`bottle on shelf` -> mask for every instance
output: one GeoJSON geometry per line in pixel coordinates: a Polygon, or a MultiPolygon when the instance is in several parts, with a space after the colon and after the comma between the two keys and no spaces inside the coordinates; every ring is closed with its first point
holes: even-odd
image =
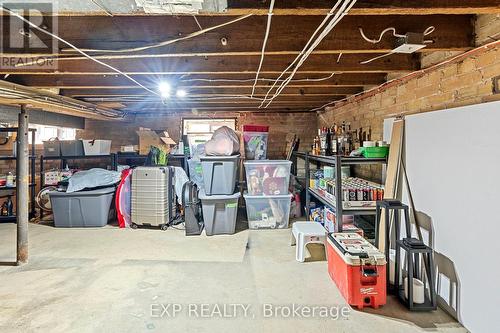
{"type": "Polygon", "coordinates": [[[338,146],[337,127],[336,123],[334,123],[332,127],[330,129],[331,134],[330,135],[330,140],[331,154],[333,155],[337,155],[338,153],[338,146]]]}
{"type": "Polygon", "coordinates": [[[350,155],[350,154],[353,149],[353,141],[351,127],[350,122],[347,126],[346,139],[346,155],[350,155]]]}
{"type": "Polygon", "coordinates": [[[12,172],[9,172],[6,178],[6,186],[9,187],[13,187],[15,186],[14,179],[14,174],[13,176],[12,172]]]}
{"type": "Polygon", "coordinates": [[[7,209],[7,216],[13,216],[13,203],[11,199],[11,196],[8,196],[6,203],[7,209]]]}
{"type": "Polygon", "coordinates": [[[7,202],[4,202],[1,207],[0,210],[0,216],[8,216],[8,213],[7,202]]]}

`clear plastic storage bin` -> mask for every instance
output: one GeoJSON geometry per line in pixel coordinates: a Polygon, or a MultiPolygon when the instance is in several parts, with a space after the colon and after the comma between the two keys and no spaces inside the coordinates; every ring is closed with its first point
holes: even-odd
{"type": "Polygon", "coordinates": [[[235,191],[236,181],[238,174],[239,155],[234,155],[232,156],[200,156],[205,191],[206,195],[232,195],[235,191]]]}
{"type": "Polygon", "coordinates": [[[278,228],[287,228],[289,223],[289,218],[292,194],[285,195],[265,196],[251,196],[246,193],[244,195],[246,206],[249,228],[254,229],[269,228],[273,229],[278,228]]]}
{"type": "Polygon", "coordinates": [[[215,195],[207,196],[204,190],[202,188],[199,193],[199,198],[202,203],[202,207],[204,223],[207,237],[208,236],[220,234],[234,234],[235,230],[238,208],[238,201],[240,197],[240,192],[230,195],[215,195]]]}
{"type": "Polygon", "coordinates": [[[257,160],[253,161],[248,161],[244,162],[246,173],[246,179],[248,191],[248,194],[252,196],[265,195],[286,195],[288,194],[290,171],[292,162],[285,160],[257,160]]]}
{"type": "Polygon", "coordinates": [[[109,155],[111,150],[111,140],[82,140],[85,155],[89,156],[96,155],[109,155]]]}
{"type": "Polygon", "coordinates": [[[243,125],[243,138],[245,151],[245,155],[246,159],[251,160],[262,160],[267,158],[268,132],[269,126],[249,125],[243,125]]]}

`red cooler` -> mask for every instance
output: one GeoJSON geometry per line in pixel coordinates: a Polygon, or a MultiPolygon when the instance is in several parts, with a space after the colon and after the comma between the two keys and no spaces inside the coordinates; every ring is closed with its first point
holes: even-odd
{"type": "Polygon", "coordinates": [[[367,306],[377,308],[386,303],[386,260],[384,254],[381,252],[357,233],[329,233],[327,244],[328,268],[329,274],[349,304],[360,309],[367,306]]]}

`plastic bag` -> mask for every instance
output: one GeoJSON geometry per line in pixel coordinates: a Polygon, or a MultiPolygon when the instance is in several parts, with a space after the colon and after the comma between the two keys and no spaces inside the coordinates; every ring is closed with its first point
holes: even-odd
{"type": "Polygon", "coordinates": [[[69,183],[68,187],[66,191],[68,193],[76,192],[82,190],[86,188],[93,188],[106,186],[110,186],[118,183],[121,179],[121,173],[117,171],[109,171],[104,169],[98,168],[94,168],[89,170],[77,172],[69,179],[69,183]]]}
{"type": "Polygon", "coordinates": [[[211,156],[229,156],[238,153],[240,148],[240,142],[237,134],[233,130],[226,126],[222,126],[216,130],[213,134],[212,139],[206,142],[205,147],[205,151],[206,155],[211,156]]]}

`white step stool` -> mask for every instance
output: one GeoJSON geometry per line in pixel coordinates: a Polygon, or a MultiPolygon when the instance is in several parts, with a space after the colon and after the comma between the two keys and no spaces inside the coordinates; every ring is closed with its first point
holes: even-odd
{"type": "Polygon", "coordinates": [[[310,243],[314,243],[323,244],[325,248],[325,256],[326,254],[326,231],[322,225],[316,222],[311,221],[309,222],[297,222],[293,223],[292,228],[292,233],[291,246],[296,245],[296,260],[300,262],[305,262],[305,253],[306,251],[310,257],[310,254],[306,247],[306,245],[310,243]]]}

